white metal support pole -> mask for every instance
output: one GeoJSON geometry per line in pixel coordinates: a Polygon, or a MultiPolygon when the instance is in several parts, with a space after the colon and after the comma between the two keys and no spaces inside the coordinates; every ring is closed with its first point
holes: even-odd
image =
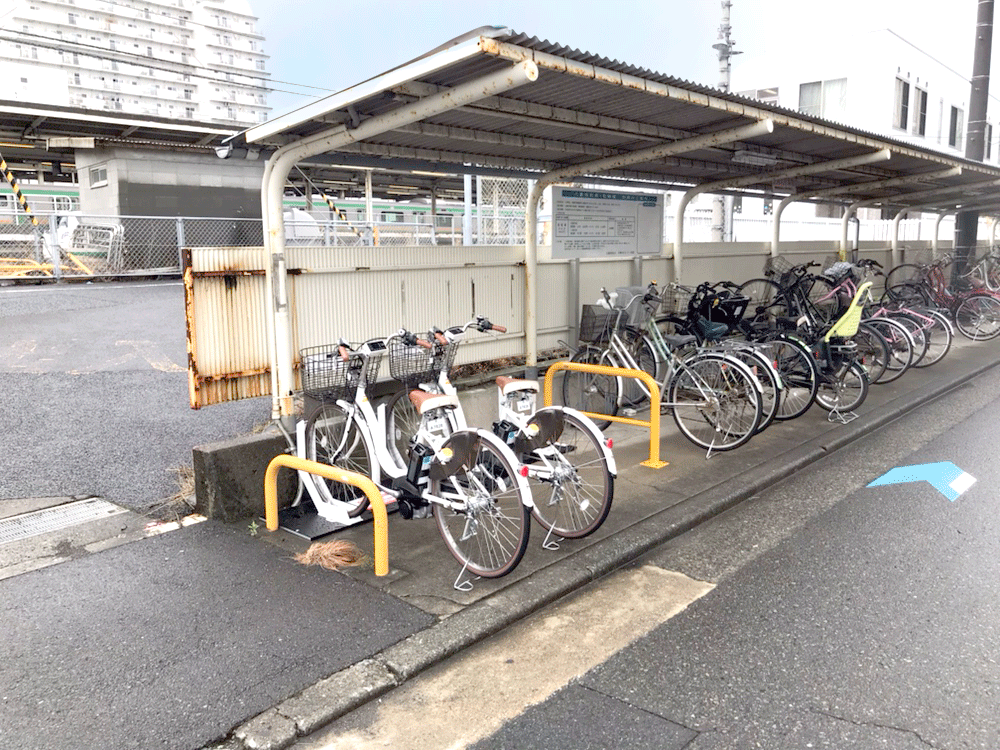
{"type": "Polygon", "coordinates": [[[893,267],[900,264],[899,229],[900,223],[903,217],[909,212],[910,208],[904,208],[898,212],[894,217],[892,223],[891,250],[891,264],[893,267]]]}
{"type": "Polygon", "coordinates": [[[538,68],[532,61],[523,61],[501,71],[464,83],[365,121],[353,130],[341,125],[281,147],[272,154],[265,165],[262,187],[262,204],[265,232],[264,241],[270,258],[266,268],[269,302],[267,306],[272,359],[272,412],[274,419],[293,415],[294,363],[285,248],[285,233],[282,212],[284,185],[293,166],[303,159],[339,148],[420,120],[426,117],[453,109],[537,80],[538,68]]]}
{"type": "Polygon", "coordinates": [[[463,179],[464,191],[463,237],[463,245],[468,246],[472,245],[472,174],[465,174],[463,179]]]}
{"type": "Polygon", "coordinates": [[[793,201],[801,199],[801,196],[789,195],[781,200],[774,209],[773,215],[772,228],[771,256],[776,258],[779,254],[780,224],[782,214],[785,208],[793,201]]]}

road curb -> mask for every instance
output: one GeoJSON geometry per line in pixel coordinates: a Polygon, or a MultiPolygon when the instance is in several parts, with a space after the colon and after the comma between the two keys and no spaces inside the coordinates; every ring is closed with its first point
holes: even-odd
{"type": "Polygon", "coordinates": [[[575,590],[633,562],[650,551],[774,485],[803,468],[833,454],[921,406],[944,395],[1000,364],[999,360],[979,364],[949,380],[932,382],[880,405],[837,430],[813,438],[775,458],[666,508],[531,575],[400,641],[371,658],[340,671],[237,727],[223,744],[210,745],[205,750],[282,750],[301,738],[390,691],[464,649],[499,632],[575,590]]]}

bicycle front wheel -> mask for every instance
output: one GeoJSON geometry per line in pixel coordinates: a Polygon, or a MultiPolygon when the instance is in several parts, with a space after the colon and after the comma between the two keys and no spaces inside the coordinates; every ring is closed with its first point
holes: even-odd
{"type": "Polygon", "coordinates": [[[517,566],[524,554],[529,541],[530,525],[527,484],[518,474],[509,449],[492,434],[470,430],[464,430],[451,434],[441,452],[453,456],[446,462],[435,461],[430,470],[430,494],[449,503],[433,502],[433,513],[440,533],[449,551],[471,574],[486,578],[497,578],[508,574],[517,566]]]}
{"type": "MultiPolygon", "coordinates": [[[[562,389],[564,405],[590,414],[616,416],[619,408],[619,379],[613,376],[570,370],[565,370],[562,389]]],[[[596,365],[607,364],[604,358],[605,349],[588,345],[575,352],[570,362],[596,365]]],[[[593,421],[602,430],[610,425],[611,421],[595,416],[593,421]]]]}
{"type": "Polygon", "coordinates": [[[853,339],[857,345],[857,358],[866,370],[870,383],[879,383],[885,374],[890,357],[889,345],[879,330],[864,320],[858,325],[858,330],[853,339]]]}
{"type": "Polygon", "coordinates": [[[956,326],[961,334],[974,341],[991,340],[1000,334],[1000,300],[990,295],[984,294],[974,294],[965,298],[955,309],[954,317],[956,326]]]}
{"type": "Polygon", "coordinates": [[[809,349],[799,340],[780,335],[766,340],[772,347],[775,365],[782,380],[783,388],[775,418],[780,421],[793,419],[805,413],[814,402],[818,387],[818,373],[815,361],[809,349]]]}
{"type": "MultiPolygon", "coordinates": [[[[307,421],[305,435],[307,459],[371,477],[374,464],[372,449],[353,415],[335,403],[322,403],[307,421]]],[[[345,503],[351,516],[358,515],[368,507],[367,497],[362,490],[350,485],[315,475],[313,479],[324,500],[345,503]]]]}
{"type": "Polygon", "coordinates": [[[742,363],[722,355],[702,354],[683,362],[669,384],[668,401],[678,428],[690,441],[701,447],[714,451],[732,450],[748,442],[755,433],[760,422],[762,411],[761,401],[754,377],[742,363]]]}
{"type": "Polygon", "coordinates": [[[539,410],[529,423],[541,424],[552,436],[541,445],[523,452],[520,459],[528,466],[534,505],[532,514],[541,526],[561,537],[574,539],[586,537],[598,529],[606,519],[612,504],[614,480],[600,440],[584,423],[587,418],[567,412],[560,406],[539,410]]]}

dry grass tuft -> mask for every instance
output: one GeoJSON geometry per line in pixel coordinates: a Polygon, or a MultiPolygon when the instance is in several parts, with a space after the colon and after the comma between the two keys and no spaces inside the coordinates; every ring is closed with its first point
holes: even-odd
{"type": "Polygon", "coordinates": [[[365,559],[364,554],[354,543],[340,540],[324,543],[314,543],[304,552],[294,556],[294,560],[304,565],[318,565],[329,570],[339,570],[345,567],[357,566],[363,563],[365,559]]]}

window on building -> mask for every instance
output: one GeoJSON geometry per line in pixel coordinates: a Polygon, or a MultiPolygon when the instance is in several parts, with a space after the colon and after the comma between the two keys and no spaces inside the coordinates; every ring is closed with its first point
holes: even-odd
{"type": "Polygon", "coordinates": [[[805,114],[841,121],[846,120],[847,108],[847,78],[818,81],[801,84],[799,90],[799,110],[805,114]]]}
{"type": "Polygon", "coordinates": [[[69,25],[78,25],[79,14],[71,12],[68,15],[68,21],[69,25]]]}
{"type": "Polygon", "coordinates": [[[910,85],[907,81],[897,78],[895,81],[895,97],[893,126],[899,129],[906,130],[909,122],[909,107],[910,85]]]}
{"type": "Polygon", "coordinates": [[[991,159],[992,134],[993,130],[991,123],[985,123],[984,142],[984,161],[987,161],[991,159]]]}
{"type": "Polygon", "coordinates": [[[928,97],[927,91],[919,88],[914,88],[913,124],[912,131],[915,135],[922,136],[926,136],[926,128],[928,97]]]}
{"type": "Polygon", "coordinates": [[[950,110],[949,141],[948,142],[949,146],[961,150],[963,141],[964,119],[964,112],[959,108],[952,106],[950,110]]]}
{"type": "Polygon", "coordinates": [[[106,166],[99,166],[95,167],[91,167],[89,171],[90,181],[90,187],[93,188],[105,186],[108,184],[108,174],[106,166]]]}

